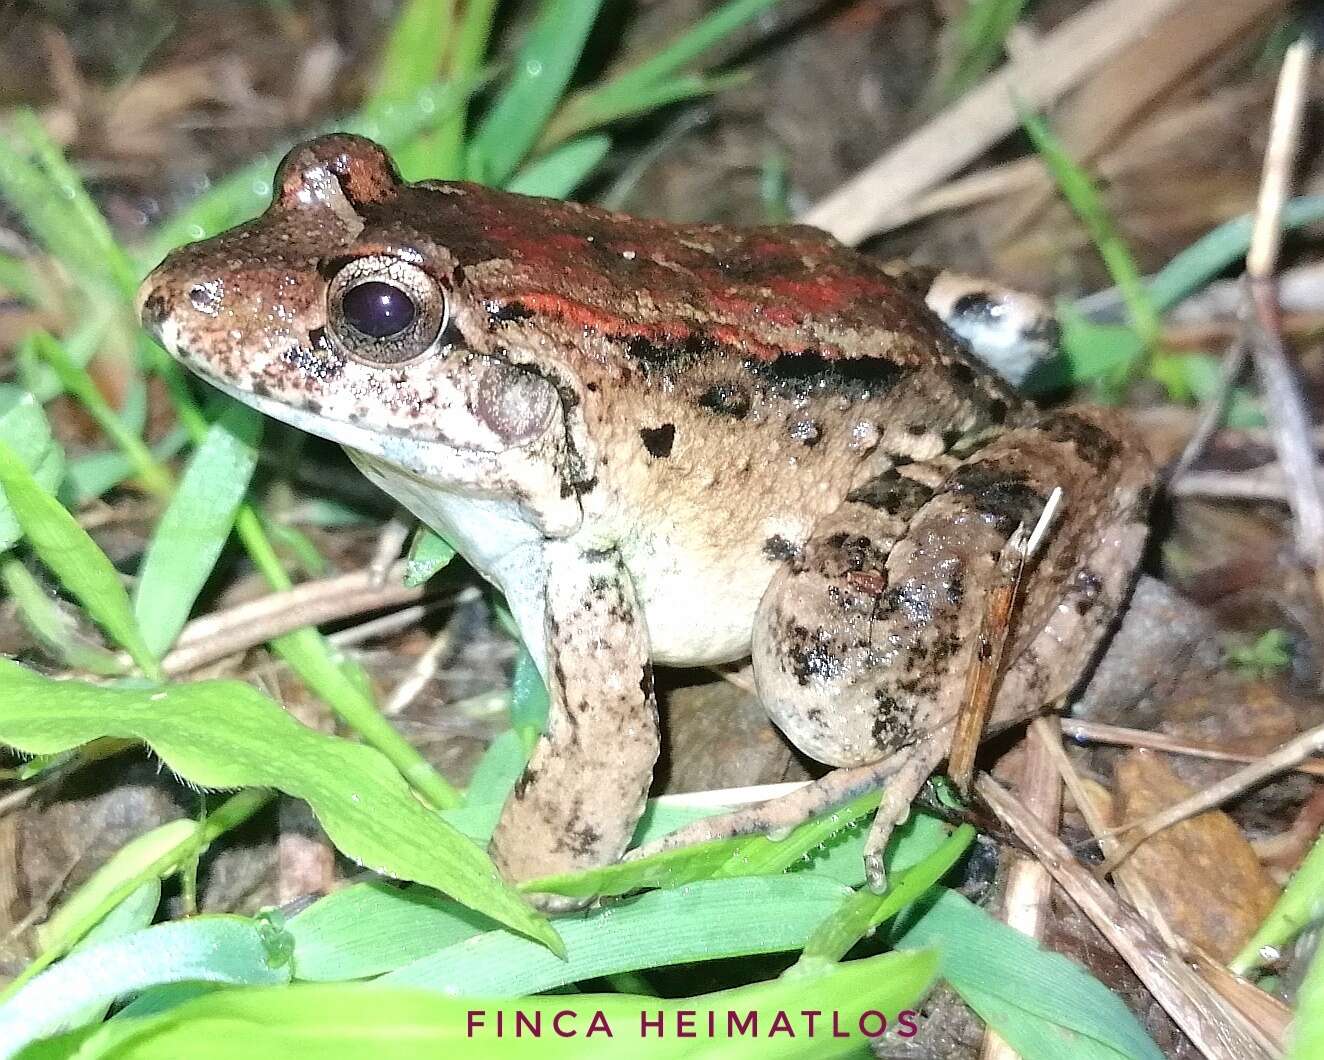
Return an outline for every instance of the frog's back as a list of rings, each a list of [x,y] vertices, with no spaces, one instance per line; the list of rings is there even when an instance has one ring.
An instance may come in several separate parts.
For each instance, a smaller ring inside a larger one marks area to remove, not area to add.
[[[885,356],[901,367],[967,361],[967,353],[916,292],[873,261],[808,226],[742,227],[672,223],[633,217],[575,203],[515,195],[460,182],[431,181],[405,189],[384,227],[399,224],[410,233],[433,232],[460,270],[456,278],[487,309],[494,324],[530,319],[592,331],[623,344],[628,357],[660,364],[704,353],[767,362],[791,353],[841,361]]]

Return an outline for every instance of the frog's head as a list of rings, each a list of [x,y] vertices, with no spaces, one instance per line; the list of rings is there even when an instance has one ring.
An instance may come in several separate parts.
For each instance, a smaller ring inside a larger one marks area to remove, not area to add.
[[[425,200],[438,191],[403,183],[386,153],[373,142],[349,135],[328,135],[298,146],[285,157],[275,176],[272,205],[254,221],[172,252],[146,279],[137,298],[142,323],[175,357],[222,390],[264,412],[416,474],[443,479],[473,477],[464,468],[507,451],[546,445],[559,421],[558,397],[548,382],[501,359],[476,352],[461,330],[461,320],[479,319],[454,291],[463,274],[449,250],[428,229]]]

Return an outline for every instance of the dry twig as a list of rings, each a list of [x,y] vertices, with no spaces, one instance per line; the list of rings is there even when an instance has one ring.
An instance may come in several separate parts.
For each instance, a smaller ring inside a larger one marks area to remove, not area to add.
[[[1064,718],[1061,722],[1062,733],[1068,737],[1102,744],[1143,748],[1169,753],[1214,760],[1247,763],[1260,761],[1261,755],[1235,751],[1222,747],[1197,741],[1186,740],[1163,733],[1123,727],[1080,719]],[[1317,776],[1324,776],[1324,760],[1306,759],[1293,766],[1295,771]]]

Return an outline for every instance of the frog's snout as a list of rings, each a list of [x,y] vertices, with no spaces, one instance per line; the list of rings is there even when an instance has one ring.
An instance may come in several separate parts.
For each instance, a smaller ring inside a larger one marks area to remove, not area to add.
[[[158,343],[162,343],[162,327],[169,314],[169,303],[159,284],[155,282],[155,271],[139,287],[135,300],[135,308],[141,325]]]

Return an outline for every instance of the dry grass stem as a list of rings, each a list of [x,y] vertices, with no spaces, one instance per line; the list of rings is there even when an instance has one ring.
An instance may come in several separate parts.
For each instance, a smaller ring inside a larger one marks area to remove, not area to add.
[[[1230,750],[1224,747],[1183,739],[1166,734],[1065,717],[1061,722],[1062,733],[1071,738],[1109,745],[1135,747],[1213,760],[1248,763],[1260,761],[1261,755]],[[1295,771],[1317,776],[1324,776],[1324,760],[1306,759],[1292,767]]]
[[[1183,0],[1099,0],[1043,37],[1035,46],[1001,68],[810,209],[801,220],[824,229],[846,243],[855,244],[871,234],[891,226],[916,197],[955,174],[1019,126],[1016,101],[1029,108],[1043,107],[1076,85],[1101,64],[1144,37],[1163,16],[1177,7]]]

